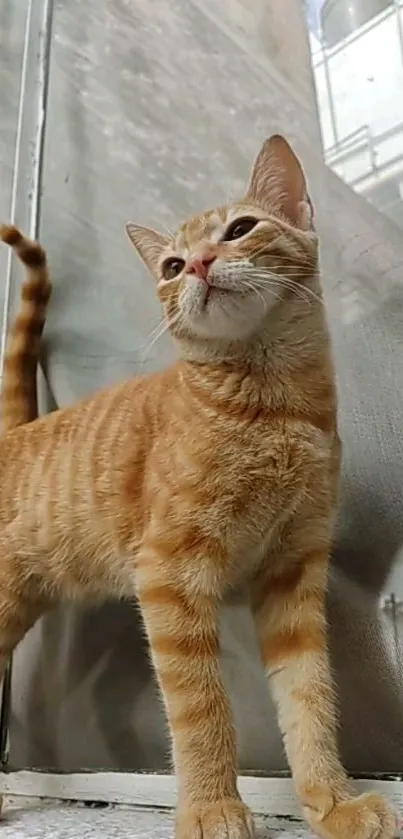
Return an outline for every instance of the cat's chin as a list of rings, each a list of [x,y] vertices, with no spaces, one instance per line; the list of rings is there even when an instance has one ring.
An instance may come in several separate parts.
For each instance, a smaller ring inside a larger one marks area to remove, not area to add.
[[[198,340],[225,342],[245,342],[255,337],[271,312],[277,306],[278,298],[264,288],[257,294],[255,288],[239,281],[238,275],[241,265],[230,264],[231,272],[217,269],[209,276],[209,282],[200,282],[190,275],[182,288],[178,300],[179,309],[181,314],[180,321],[185,328],[188,339],[192,336]],[[233,278],[237,268],[237,283]]]
[[[231,292],[223,292],[220,298],[218,292],[215,300],[215,295],[211,294],[197,316],[193,312],[191,317],[185,318],[188,334],[196,339],[204,339],[210,341],[244,341],[249,339],[258,332],[262,321],[262,313],[255,310],[251,310],[247,307],[241,309],[231,298]]]

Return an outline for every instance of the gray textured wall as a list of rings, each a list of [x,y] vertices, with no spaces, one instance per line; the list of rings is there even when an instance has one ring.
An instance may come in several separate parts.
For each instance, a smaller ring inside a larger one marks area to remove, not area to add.
[[[297,0],[218,4],[210,0],[87,0],[59,0],[56,7],[43,213],[43,241],[49,250],[55,286],[47,330],[46,376],[54,403],[64,405],[99,386],[166,362],[171,352],[169,341],[157,343],[145,357],[148,334],[160,315],[151,283],[126,240],[122,227],[127,219],[174,227],[183,216],[241,190],[261,140],[273,130],[282,130],[295,145],[307,168],[321,232],[326,293],[329,301],[341,386],[341,423],[346,445],[344,499],[331,589],[332,653],[342,696],[342,744],[349,766],[362,771],[398,769],[403,765],[403,687],[397,667],[388,659],[392,633],[379,614],[378,600],[403,539],[401,508],[403,457],[396,430],[401,426],[403,373],[397,349],[401,346],[403,245],[400,233],[334,177],[323,165],[301,2]],[[68,769],[81,767],[160,768],[166,761],[165,731],[135,611],[112,604],[95,611],[60,610],[34,629],[16,654],[11,763]],[[241,766],[271,770],[285,766],[279,735],[258,664],[250,620],[241,604],[227,610],[223,622],[223,660],[239,729]],[[2,0],[0,15],[0,103],[0,210],[7,215],[23,30],[23,0]]]

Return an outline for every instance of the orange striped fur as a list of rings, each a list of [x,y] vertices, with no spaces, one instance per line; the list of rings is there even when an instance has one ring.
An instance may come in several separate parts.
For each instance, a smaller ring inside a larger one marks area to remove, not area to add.
[[[373,794],[353,797],[337,752],[335,702],[327,652],[325,605],[328,562],[337,497],[340,449],[336,423],[336,397],[330,344],[321,296],[316,237],[303,171],[284,138],[274,136],[263,145],[245,199],[190,218],[173,238],[130,223],[129,236],[155,278],[165,320],[179,349],[180,360],[164,372],[126,382],[6,434],[0,444],[0,648],[5,657],[40,614],[64,598],[138,597],[172,734],[173,756],[178,782],[177,839],[246,839],[253,834],[253,821],[238,792],[235,731],[219,668],[219,614],[222,601],[231,589],[241,589],[250,602],[291,769],[306,817],[317,834],[326,839],[393,839],[396,815],[384,800]],[[32,402],[27,399],[27,417],[31,418]],[[20,366],[22,382],[27,368]]]
[[[3,432],[36,419],[38,415],[36,375],[40,349],[40,343],[45,322],[47,307],[51,292],[51,286],[45,252],[39,244],[24,237],[15,226],[0,225],[0,240],[10,245],[27,269],[27,278],[22,287],[21,308],[9,334],[4,362],[2,391],[1,395]]]

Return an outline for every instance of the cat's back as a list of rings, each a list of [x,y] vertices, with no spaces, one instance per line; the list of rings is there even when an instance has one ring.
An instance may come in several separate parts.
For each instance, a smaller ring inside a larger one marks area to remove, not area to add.
[[[98,392],[72,406],[54,412],[8,432],[0,440],[0,467],[2,478],[0,489],[0,518],[5,523],[19,513],[35,510],[45,497],[53,512],[67,503],[77,508],[77,499],[96,501],[98,485],[112,481],[114,472],[118,474],[126,457],[136,457],[136,453],[152,446],[153,423],[149,408],[160,393],[164,374],[150,376],[139,377]]]
[[[0,442],[0,467],[2,478],[0,489],[0,536],[31,574],[33,567],[45,579],[63,586],[63,591],[73,598],[84,587],[94,595],[115,591],[118,596],[128,586],[127,557],[133,558],[141,539],[145,518],[145,509],[142,503],[145,474],[158,429],[158,414],[175,389],[175,371],[169,371],[136,379],[101,392],[69,408],[55,412],[6,434]]]

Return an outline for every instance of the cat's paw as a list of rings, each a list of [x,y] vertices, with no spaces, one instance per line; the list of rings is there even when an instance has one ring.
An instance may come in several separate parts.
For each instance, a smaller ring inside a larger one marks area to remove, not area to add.
[[[200,802],[187,808],[180,808],[177,813],[176,830],[176,839],[252,839],[254,832],[253,818],[248,808],[238,799],[223,799],[212,804]]]
[[[393,839],[397,836],[398,824],[397,814],[387,801],[375,793],[367,793],[358,797],[335,803],[328,813],[321,816],[317,810],[307,806],[304,810],[305,815],[314,832],[322,839]]]

